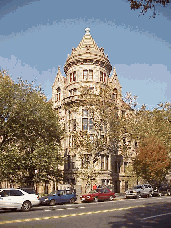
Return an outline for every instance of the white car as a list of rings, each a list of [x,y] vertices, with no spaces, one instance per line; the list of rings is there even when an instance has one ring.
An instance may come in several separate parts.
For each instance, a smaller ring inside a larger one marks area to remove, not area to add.
[[[34,206],[41,204],[40,203],[40,201],[38,195],[34,194],[29,194],[26,192],[20,189],[9,188],[7,189],[3,188],[5,189],[0,189],[0,209],[10,209],[13,211],[18,210],[16,209],[20,209],[23,211],[29,211],[33,205]]]

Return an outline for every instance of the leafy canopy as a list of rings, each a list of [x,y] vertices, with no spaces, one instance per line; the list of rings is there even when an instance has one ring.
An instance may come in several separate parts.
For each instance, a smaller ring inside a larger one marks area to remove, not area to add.
[[[26,182],[30,184],[34,181],[49,181],[49,179],[58,179],[61,175],[58,167],[61,162],[61,158],[59,154],[60,145],[60,141],[62,134],[56,113],[52,110],[52,106],[51,102],[47,102],[46,98],[41,90],[40,86],[35,86],[33,81],[32,85],[26,81],[19,79],[18,83],[14,83],[7,73],[4,71],[0,71],[0,134],[1,138],[0,143],[0,159],[1,161],[0,166],[1,180],[7,179],[12,182]]]

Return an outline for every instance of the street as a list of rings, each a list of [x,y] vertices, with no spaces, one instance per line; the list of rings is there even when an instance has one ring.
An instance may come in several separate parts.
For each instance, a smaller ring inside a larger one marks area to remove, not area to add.
[[[0,211],[0,228],[7,227],[19,227],[17,228],[26,227],[84,227],[129,227],[167,227],[171,227],[171,196],[164,196],[162,197],[158,197],[134,199],[125,199],[119,200],[94,203],[69,204],[63,205],[47,206],[43,206],[35,207],[29,212],[20,212]]]

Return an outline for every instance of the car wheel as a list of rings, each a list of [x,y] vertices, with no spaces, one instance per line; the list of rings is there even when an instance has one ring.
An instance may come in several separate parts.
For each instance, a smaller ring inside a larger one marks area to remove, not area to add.
[[[49,204],[50,206],[54,206],[55,204],[55,200],[50,200]]]
[[[113,201],[114,197],[112,196],[110,196],[109,199],[111,201]]]
[[[21,211],[27,212],[31,209],[31,205],[30,201],[25,201],[23,204],[21,209],[23,210]]]
[[[96,198],[95,196],[94,201],[97,202],[99,201],[97,196]]]
[[[74,198],[71,198],[70,200],[70,204],[73,204],[75,202]]]

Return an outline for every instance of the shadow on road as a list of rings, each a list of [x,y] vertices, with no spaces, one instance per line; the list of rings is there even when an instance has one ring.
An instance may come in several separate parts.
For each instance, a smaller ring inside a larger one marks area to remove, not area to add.
[[[122,212],[120,216],[113,216],[111,217],[121,221],[112,222],[109,222],[109,227],[114,228],[118,227],[123,228],[135,228],[133,227],[140,228],[138,227],[145,228],[149,227],[160,228],[171,228],[171,203],[158,204],[154,204],[156,205],[148,204],[144,206],[146,207],[143,207],[135,208],[123,211]],[[157,216],[155,215],[160,215],[162,214],[167,214],[169,215]],[[150,217],[152,218],[147,218]]]

